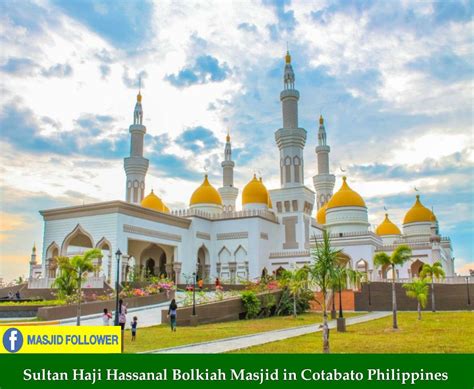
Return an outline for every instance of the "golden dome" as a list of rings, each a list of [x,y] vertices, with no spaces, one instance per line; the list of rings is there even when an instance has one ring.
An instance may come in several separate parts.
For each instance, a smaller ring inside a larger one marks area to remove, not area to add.
[[[316,219],[319,224],[326,224],[326,214],[327,204],[329,203],[325,203],[318,211],[316,215]]]
[[[424,206],[420,201],[420,196],[417,194],[415,203],[409,211],[405,215],[403,223],[404,224],[419,222],[429,222],[436,221],[436,217],[433,212]]]
[[[400,235],[401,233],[400,229],[391,221],[389,220],[388,215],[389,214],[385,214],[385,218],[383,222],[377,227],[376,231],[375,231],[377,235],[381,236],[386,235]]]
[[[288,64],[292,63],[291,62],[291,56],[288,50],[287,51],[285,58],[285,62]]]
[[[252,179],[244,188],[242,194],[242,205],[250,204],[255,203],[262,204],[266,204],[268,207],[269,199],[268,192],[261,179],[259,180],[257,179],[255,173]]]
[[[360,195],[349,187],[346,181],[346,177],[344,175],[342,185],[338,192],[335,193],[330,199],[327,204],[327,209],[331,208],[351,206],[362,207],[367,207],[364,201]]]
[[[209,183],[208,179],[208,175],[206,174],[203,182],[193,193],[190,200],[190,206],[198,204],[211,204],[222,205],[222,200],[220,195],[218,191]]]
[[[141,206],[147,208],[152,209],[156,211],[163,212],[169,212],[169,209],[163,202],[159,197],[154,194],[153,190],[151,190],[150,194],[145,197],[141,202]]]

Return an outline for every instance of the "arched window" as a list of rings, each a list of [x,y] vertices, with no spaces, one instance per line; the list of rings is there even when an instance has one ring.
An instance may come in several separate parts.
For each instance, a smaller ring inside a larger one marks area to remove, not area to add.
[[[300,181],[300,169],[301,161],[299,157],[297,156],[296,155],[293,159],[294,169],[294,181],[297,183],[301,182]]]
[[[290,157],[286,157],[285,160],[285,181],[286,183],[290,183],[291,181],[291,159]]]

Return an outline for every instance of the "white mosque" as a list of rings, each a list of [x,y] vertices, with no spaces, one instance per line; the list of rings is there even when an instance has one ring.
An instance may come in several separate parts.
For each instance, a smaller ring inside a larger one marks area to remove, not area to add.
[[[412,260],[396,271],[397,278],[410,278],[417,275],[423,264],[441,261],[447,276],[454,276],[454,268],[451,243],[449,239],[439,235],[438,222],[433,212],[424,206],[417,195],[414,205],[406,213],[401,230],[386,216],[374,232],[370,231],[367,207],[362,197],[350,187],[345,176],[338,191],[333,194],[335,176],[329,172],[329,151],[323,117],[319,119],[318,143],[316,150],[318,173],[312,178],[315,192],[305,185],[303,152],[307,135],[306,130],[298,126],[298,108],[299,92],[295,88],[295,78],[290,56],[287,52],[283,77],[284,87],[280,94],[283,121],[282,127],[275,132],[275,140],[279,150],[280,176],[280,188],[267,190],[261,178],[254,175],[243,189],[241,208],[236,203],[239,189],[234,186],[231,138],[227,135],[224,153],[222,186],[216,190],[205,174],[202,184],[191,194],[188,209],[172,210],[152,191],[145,198],[145,184],[149,161],[143,156],[145,128],[143,124],[142,95],[138,94],[133,116],[133,123],[129,129],[131,136],[130,156],[123,159],[126,178],[126,201],[118,200],[40,211],[44,221],[43,251],[41,264],[37,264],[35,247],[30,260],[30,287],[49,287],[57,274],[57,255],[69,256],[94,247],[103,250],[103,257],[97,264],[98,272],[91,276],[88,283],[89,287],[99,287],[106,280],[114,284],[118,272],[120,280],[130,279],[131,275],[165,275],[180,283],[188,282],[193,273],[209,281],[218,276],[223,282],[234,283],[259,277],[263,273],[303,266],[311,262],[310,251],[314,236],[320,237],[324,228],[329,231],[334,246],[342,249],[348,266],[366,272],[373,281],[390,277],[386,269],[373,268],[373,255],[381,250],[390,254],[399,244],[406,244],[412,248]],[[318,208],[314,218],[313,208]]]

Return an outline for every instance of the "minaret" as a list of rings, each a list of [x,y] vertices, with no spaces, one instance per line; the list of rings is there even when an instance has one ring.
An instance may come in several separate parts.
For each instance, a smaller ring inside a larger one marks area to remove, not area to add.
[[[224,211],[235,211],[235,207],[236,199],[238,195],[238,189],[234,187],[233,178],[233,169],[235,165],[234,161],[232,161],[232,155],[230,135],[229,130],[226,137],[226,141],[224,153],[224,159],[221,164],[223,171],[223,186],[218,189],[222,199],[224,207]]]
[[[29,277],[33,277],[34,275],[34,268],[35,268],[37,264],[36,255],[36,247],[35,242],[32,248],[31,257],[29,264]]]
[[[335,183],[335,177],[333,174],[329,174],[329,157],[330,147],[327,143],[327,138],[323,118],[321,114],[319,121],[318,141],[318,145],[316,148],[318,170],[318,174],[313,177],[313,182],[316,193],[316,197],[317,209],[320,209],[332,196]]]
[[[280,94],[280,98],[282,106],[283,127],[275,133],[275,137],[280,153],[280,165],[281,187],[286,188],[304,185],[304,173],[303,154],[306,138],[306,132],[303,128],[298,128],[298,108],[299,92],[295,89],[295,75],[291,63],[291,57],[288,51],[285,57],[284,82],[284,88]]]
[[[128,128],[131,135],[130,157],[124,158],[124,167],[126,174],[126,201],[131,203],[140,204],[144,197],[145,185],[145,179],[149,164],[149,160],[143,157],[144,136],[146,132],[146,128],[143,124],[143,112],[141,103],[142,99],[141,94],[139,90],[133,116],[133,124]]]

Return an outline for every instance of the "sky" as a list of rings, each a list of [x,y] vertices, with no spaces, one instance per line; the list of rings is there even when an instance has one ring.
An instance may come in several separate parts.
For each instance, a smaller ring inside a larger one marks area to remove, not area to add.
[[[278,153],[273,134],[282,125],[279,95],[283,85],[284,56],[288,45],[296,78],[296,88],[300,91],[299,124],[308,131],[305,153],[305,184],[310,187],[317,168],[315,151],[319,114],[324,116],[331,151],[330,162],[338,190],[344,170],[350,186],[361,194],[367,203],[372,229],[383,220],[384,206],[398,226],[415,199],[415,186],[423,203],[437,214],[442,236],[451,236],[457,272],[464,273],[474,266],[473,153],[473,3],[469,1],[250,1],[183,1],[27,0],[0,2],[0,274],[6,281],[27,273],[29,257],[34,242],[41,253],[43,224],[38,210],[125,198],[125,175],[122,161],[129,151],[129,132],[139,81],[143,98],[144,122],[147,128],[145,155],[151,161],[145,185],[159,194],[170,208],[185,208],[206,170],[214,187],[222,183],[221,162],[228,128],[232,138],[236,186],[242,189],[255,172],[262,175],[268,189],[279,187]]]

